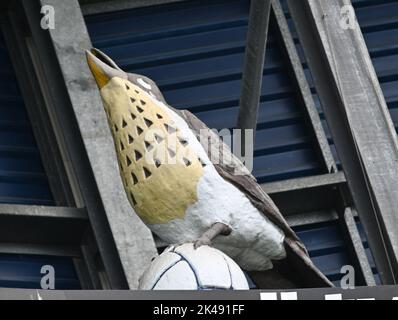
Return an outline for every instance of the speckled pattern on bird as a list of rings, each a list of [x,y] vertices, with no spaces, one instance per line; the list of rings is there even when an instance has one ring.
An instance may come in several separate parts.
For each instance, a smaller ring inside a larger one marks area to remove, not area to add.
[[[187,208],[198,200],[196,191],[198,182],[203,173],[202,164],[198,156],[191,150],[189,145],[174,122],[167,113],[154,103],[153,98],[148,96],[139,86],[135,85],[124,79],[115,79],[102,89],[102,95],[114,106],[105,105],[117,152],[121,175],[128,198],[137,213],[146,224],[163,224],[178,218],[183,219]],[[179,190],[178,196],[174,190]]]

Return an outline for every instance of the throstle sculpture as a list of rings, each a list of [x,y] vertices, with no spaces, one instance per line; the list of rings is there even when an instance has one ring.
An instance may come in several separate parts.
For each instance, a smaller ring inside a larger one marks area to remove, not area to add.
[[[221,250],[235,260],[243,270],[247,270],[260,287],[268,288],[324,287],[333,285],[313,264],[303,244],[289,226],[276,206],[244,166],[206,125],[188,111],[176,110],[167,104],[156,84],[147,77],[122,71],[108,56],[96,49],[86,52],[89,66],[98,85],[115,145],[121,176],[128,199],[138,216],[158,237],[170,244],[194,242],[196,247],[206,244]],[[211,163],[211,154],[219,154],[221,160],[225,156],[232,159],[231,163]],[[205,141],[217,141],[207,149],[203,144],[203,139],[197,139],[205,134]]]

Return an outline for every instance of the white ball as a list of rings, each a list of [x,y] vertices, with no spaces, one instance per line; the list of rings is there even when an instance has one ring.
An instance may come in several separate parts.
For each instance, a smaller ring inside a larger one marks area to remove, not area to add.
[[[237,264],[230,258],[222,252],[214,248],[207,246],[202,246],[197,249],[194,249],[192,242],[175,247],[173,246],[167,248],[163,253],[153,260],[151,264],[141,277],[139,283],[139,289],[144,290],[246,290],[250,288],[243,272]]]

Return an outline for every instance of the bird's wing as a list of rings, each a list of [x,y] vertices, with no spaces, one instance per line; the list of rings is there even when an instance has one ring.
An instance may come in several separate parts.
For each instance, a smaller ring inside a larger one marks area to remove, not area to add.
[[[206,150],[210,159],[220,159],[214,165],[219,174],[225,179],[240,189],[263,214],[284,231],[285,235],[299,242],[299,240],[294,232],[290,227],[270,197],[265,193],[252,174],[247,169],[237,157],[232,154],[229,148],[219,137],[215,132],[211,130],[200,120],[194,115],[188,111],[184,110],[178,112],[184,119],[195,134]],[[214,157],[215,153],[219,155],[219,158]],[[204,139],[210,143],[203,143]],[[228,159],[228,162],[224,162],[223,159]],[[306,252],[303,246],[303,253],[307,253]]]
[[[220,175],[243,192],[257,209],[284,231],[285,237],[285,244],[289,265],[280,267],[283,269],[290,269],[290,272],[298,272],[305,286],[332,286],[331,282],[322,274],[312,262],[305,247],[295,233],[289,226],[277,207],[269,196],[264,191],[247,169],[237,157],[232,154],[229,148],[219,137],[215,132],[211,130],[200,120],[194,115],[186,110],[175,110],[187,123],[207,151],[210,159],[212,155],[218,155],[220,160],[214,166]],[[228,163],[224,163],[222,159],[228,159]],[[219,143],[211,143],[215,141]],[[293,267],[295,271],[291,270]]]

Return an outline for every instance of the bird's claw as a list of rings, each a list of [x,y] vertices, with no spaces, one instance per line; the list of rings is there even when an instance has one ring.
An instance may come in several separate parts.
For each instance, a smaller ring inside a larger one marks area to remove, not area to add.
[[[206,237],[202,237],[198,239],[194,242],[194,248],[195,250],[204,245],[211,246],[212,246],[212,243],[210,239]]]

